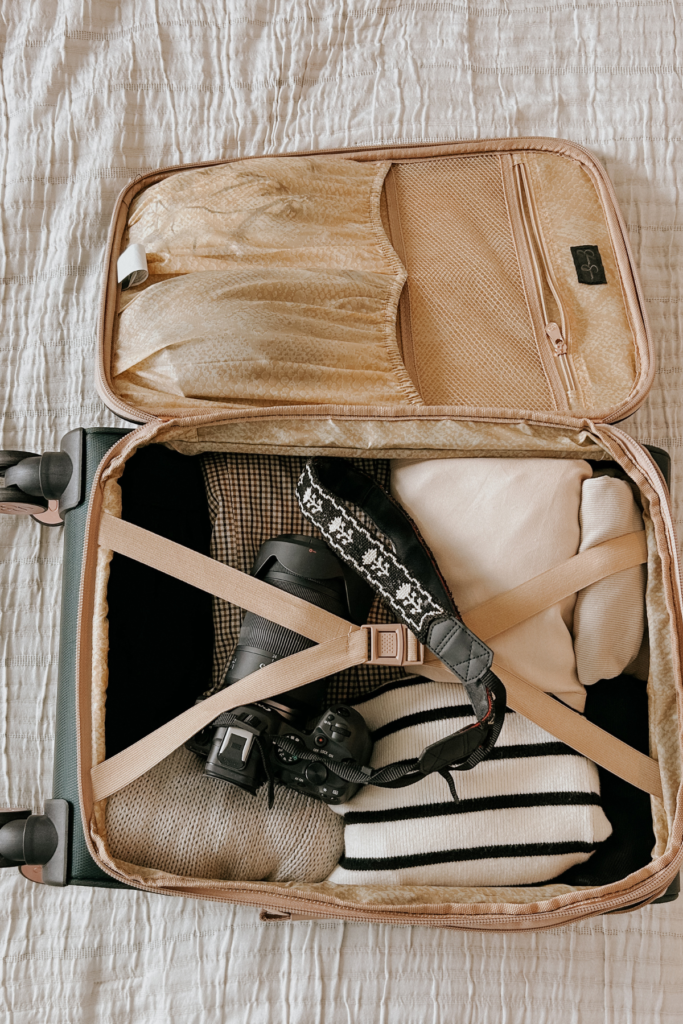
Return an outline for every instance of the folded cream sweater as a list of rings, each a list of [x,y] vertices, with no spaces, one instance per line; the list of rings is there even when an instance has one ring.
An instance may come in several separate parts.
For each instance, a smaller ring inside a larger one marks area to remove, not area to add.
[[[391,493],[407,510],[428,543],[462,613],[516,586],[577,554],[580,542],[579,510],[582,485],[593,473],[585,460],[475,458],[392,462]],[[578,678],[571,631],[576,600],[575,594],[528,620],[487,641],[499,663],[545,691],[552,692],[578,711],[583,709],[586,694]]]
[[[608,476],[593,476],[591,466],[583,460],[481,458],[392,462],[391,492],[412,516],[432,551],[462,613],[558,565],[583,550],[623,534],[644,529],[642,517],[628,482]],[[639,566],[608,577],[487,641],[499,664],[582,712],[585,702],[585,685],[620,674],[638,654],[644,630],[645,567]]]

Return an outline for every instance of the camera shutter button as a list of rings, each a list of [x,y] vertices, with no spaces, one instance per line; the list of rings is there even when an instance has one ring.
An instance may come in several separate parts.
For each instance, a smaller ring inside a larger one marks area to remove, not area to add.
[[[322,785],[327,779],[328,774],[326,768],[323,764],[316,762],[306,765],[305,772],[306,780],[310,783],[316,785]]]

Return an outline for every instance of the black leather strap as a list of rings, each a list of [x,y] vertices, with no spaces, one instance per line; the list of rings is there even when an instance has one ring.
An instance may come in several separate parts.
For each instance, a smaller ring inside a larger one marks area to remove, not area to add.
[[[402,782],[381,782],[370,780],[376,785],[408,785],[408,774],[416,770],[420,776],[448,768],[467,770],[486,757],[494,745],[504,721],[506,702],[505,688],[491,670],[493,652],[464,625],[434,558],[415,525],[400,505],[373,480],[342,459],[316,458],[308,462],[297,484],[297,496],[302,512],[318,529],[336,553],[375,589],[401,622],[409,628],[421,642],[445,663],[465,686],[478,722],[426,749]],[[384,543],[370,533],[347,506],[347,502],[362,509],[389,543]]]

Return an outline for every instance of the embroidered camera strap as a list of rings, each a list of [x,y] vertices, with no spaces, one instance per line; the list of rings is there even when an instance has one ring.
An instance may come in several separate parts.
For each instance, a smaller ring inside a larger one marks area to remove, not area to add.
[[[431,757],[420,759],[419,771],[424,775],[432,771],[469,770],[489,755],[497,739],[504,720],[506,704],[506,689],[491,669],[493,652],[465,626],[431,552],[406,512],[374,481],[343,459],[315,458],[308,462],[297,484],[297,496],[302,512],[320,531],[331,548],[373,587],[402,623],[453,672],[466,688],[478,722],[430,747]],[[348,503],[364,511],[387,542],[377,540],[349,508]],[[465,740],[469,749],[465,752],[462,748]]]

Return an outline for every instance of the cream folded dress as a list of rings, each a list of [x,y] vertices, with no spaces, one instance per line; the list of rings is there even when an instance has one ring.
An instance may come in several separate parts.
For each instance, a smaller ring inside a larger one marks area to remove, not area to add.
[[[433,552],[461,614],[543,572],[578,553],[580,541],[579,509],[583,482],[592,476],[591,466],[584,460],[482,458],[392,462],[391,492],[413,518]],[[582,711],[586,694],[578,678],[571,631],[576,595],[571,596],[528,620],[487,641],[499,663],[545,691],[554,693],[572,707]]]
[[[643,530],[642,517],[627,481],[606,476],[592,477],[592,468],[583,460],[477,458],[392,462],[391,492],[413,518],[433,552],[462,614],[553,567],[587,548],[623,534]],[[585,685],[620,674],[638,654],[644,631],[645,568],[639,565],[598,582],[487,641],[499,664],[582,712],[585,702]]]

